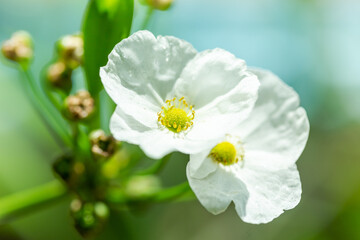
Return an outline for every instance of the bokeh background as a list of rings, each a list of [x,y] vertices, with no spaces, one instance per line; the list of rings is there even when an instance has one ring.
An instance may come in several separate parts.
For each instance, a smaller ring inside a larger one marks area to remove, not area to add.
[[[155,11],[148,28],[155,34],[172,35],[187,40],[199,50],[220,47],[247,61],[248,65],[269,69],[278,75],[299,93],[302,104],[308,112],[311,124],[311,134],[306,148],[298,163],[303,186],[302,200],[297,207],[266,225],[252,225],[244,223],[238,218],[232,206],[224,213],[217,216],[210,215],[197,201],[159,205],[144,213],[128,216],[135,224],[133,230],[140,239],[172,240],[251,239],[285,239],[289,240],[312,239],[360,239],[360,13],[360,1],[353,0],[176,0],[173,7],[165,12]],[[0,197],[4,195],[45,183],[54,178],[50,168],[54,158],[60,151],[29,103],[21,86],[24,79],[13,69],[0,63]],[[33,65],[33,71],[38,76],[44,64],[51,60],[55,41],[62,36],[79,31],[87,0],[0,0],[0,42],[4,41],[15,31],[21,29],[29,31],[34,38],[36,59]],[[18,219],[7,225],[0,226],[0,239],[53,240],[81,239],[72,226],[68,210],[69,198],[65,198],[59,202]],[[168,164],[163,174],[169,183],[185,180],[185,160]],[[99,239],[122,239],[119,224],[125,223],[113,219]],[[136,5],[134,31],[140,26],[144,13],[144,7]]]

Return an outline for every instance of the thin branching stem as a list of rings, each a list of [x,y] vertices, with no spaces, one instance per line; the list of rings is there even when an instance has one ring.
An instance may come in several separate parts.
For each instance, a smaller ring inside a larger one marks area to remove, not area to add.
[[[35,109],[38,113],[42,120],[44,122],[50,133],[54,138],[57,143],[62,147],[64,147],[64,144],[71,147],[71,138],[67,130],[65,125],[60,122],[56,117],[57,113],[53,111],[45,99],[44,99],[40,90],[36,84],[32,75],[29,70],[25,68],[21,68],[27,80],[28,91],[28,95]]]
[[[169,154],[163,157],[163,158],[159,160],[155,160],[156,162],[148,168],[140,171],[135,174],[137,175],[147,175],[156,174],[160,172],[165,166],[168,162],[171,157],[172,154]]]
[[[67,192],[66,188],[64,187],[62,183],[57,180],[48,183],[37,187],[19,192],[0,198],[0,225],[14,218],[22,216],[30,211],[34,211],[38,207],[48,204],[64,196]]]
[[[190,195],[192,200],[193,199],[193,195],[190,187],[188,182],[187,181],[177,185],[160,191],[153,196],[152,199],[153,202],[164,202],[178,200],[182,199],[186,200],[191,198],[189,198]]]

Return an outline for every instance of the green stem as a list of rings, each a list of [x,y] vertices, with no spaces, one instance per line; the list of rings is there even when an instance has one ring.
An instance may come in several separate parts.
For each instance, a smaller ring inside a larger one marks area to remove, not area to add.
[[[152,201],[157,202],[163,202],[175,200],[182,200],[193,199],[193,194],[188,182],[185,182],[180,184],[163,190],[157,193],[152,197]]]
[[[35,188],[16,193],[0,198],[0,224],[4,223],[12,218],[18,217],[38,207],[42,206],[58,199],[66,194],[66,189],[63,184],[56,180],[55,180],[44,185],[36,187]]]
[[[78,147],[78,143],[79,129],[78,123],[73,122],[75,123],[70,123],[72,131],[73,137],[73,145],[76,149]]]
[[[62,106],[59,102],[54,96],[50,89],[49,88],[48,83],[47,85],[45,81],[41,81],[41,83],[43,90],[46,94],[47,97],[53,105],[58,111],[61,111]]]
[[[100,96],[98,92],[97,94],[93,94],[92,97],[94,99],[95,105],[95,112],[93,116],[91,117],[91,121],[88,126],[89,126],[90,130],[95,130],[100,128],[101,120],[100,107],[101,109],[100,100]]]
[[[156,161],[153,165],[146,169],[140,171],[135,174],[138,175],[147,175],[156,174],[160,172],[165,166],[171,157],[171,154],[169,154],[163,157],[163,158],[159,160],[154,160]]]
[[[56,112],[51,111],[51,106],[49,107],[46,100],[42,99],[42,94],[36,85],[34,80],[29,70],[25,68],[21,68],[25,76],[28,81],[29,92],[28,94],[31,100],[34,107],[47,127],[49,131],[52,135],[59,145],[63,146],[63,142],[64,143],[69,146],[71,145],[71,138],[67,131],[65,126],[58,121],[55,116]]]
[[[145,201],[156,203],[171,201],[183,201],[187,200],[194,199],[194,195],[190,187],[188,182],[185,182],[178,185],[161,190],[155,193],[154,194],[143,199]],[[121,191],[116,190],[108,195],[107,199],[108,203],[117,205],[120,204],[126,204],[129,200],[125,193]]]
[[[152,15],[154,9],[152,7],[148,7],[146,14],[146,15],[141,26],[141,30],[142,30],[146,29],[148,25]]]

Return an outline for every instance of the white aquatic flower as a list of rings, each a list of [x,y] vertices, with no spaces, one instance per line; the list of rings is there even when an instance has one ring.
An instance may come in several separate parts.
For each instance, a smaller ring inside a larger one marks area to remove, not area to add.
[[[245,62],[226,51],[221,49],[208,50],[198,53],[190,44],[183,40],[168,36],[160,36],[156,37],[148,31],[140,31],[117,44],[109,56],[109,60],[106,66],[101,68],[100,75],[106,91],[117,105],[116,109],[110,121],[110,129],[116,139],[139,145],[148,156],[156,159],[174,151],[179,151],[185,153],[196,153],[208,147],[210,139],[216,139],[235,124],[234,119],[245,119],[251,111],[255,103],[259,86],[259,82],[256,76],[247,70]]]
[[[299,203],[301,196],[301,181],[295,163],[300,156],[308,139],[309,129],[309,123],[305,110],[299,106],[299,98],[295,91],[270,72],[257,69],[250,69],[250,71],[257,75],[260,82],[258,99],[250,115],[245,119],[239,119],[239,124],[230,132],[208,149],[200,153],[190,155],[190,160],[187,167],[187,176],[191,187],[202,205],[213,214],[218,214],[226,210],[230,203],[234,202],[237,213],[242,220],[249,223],[267,223],[282,214],[284,210],[292,209]]]

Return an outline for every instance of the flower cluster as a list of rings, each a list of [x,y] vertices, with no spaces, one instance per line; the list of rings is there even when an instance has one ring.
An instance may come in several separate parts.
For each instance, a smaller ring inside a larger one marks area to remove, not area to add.
[[[76,34],[74,35],[67,35],[59,39],[56,44],[55,59],[53,63],[49,65],[46,71],[46,79],[49,86],[55,90],[60,90],[66,93],[70,92],[72,88],[72,79],[73,71],[80,66],[83,62],[83,51],[84,53],[83,44],[83,40],[81,35]]]
[[[5,41],[2,45],[1,49],[4,56],[8,59],[21,64],[26,67],[27,64],[32,60],[33,56],[33,44],[32,39],[29,33],[25,31],[18,31],[13,34],[10,39]]]
[[[299,202],[301,195],[301,183],[295,163],[304,149],[309,134],[309,125],[305,110],[299,106],[299,98],[295,91],[270,72],[261,69],[247,68],[245,61],[222,49],[207,50],[199,53],[187,42],[173,37],[165,36],[156,37],[148,31],[139,31],[116,45],[110,54],[108,64],[100,69],[100,75],[106,91],[117,105],[110,122],[110,129],[116,139],[138,145],[150,158],[159,159],[174,151],[190,154],[190,159],[186,172],[190,186],[202,205],[213,214],[222,213],[233,201],[238,215],[245,221],[251,223],[266,223],[277,217],[285,210],[295,207]]]

